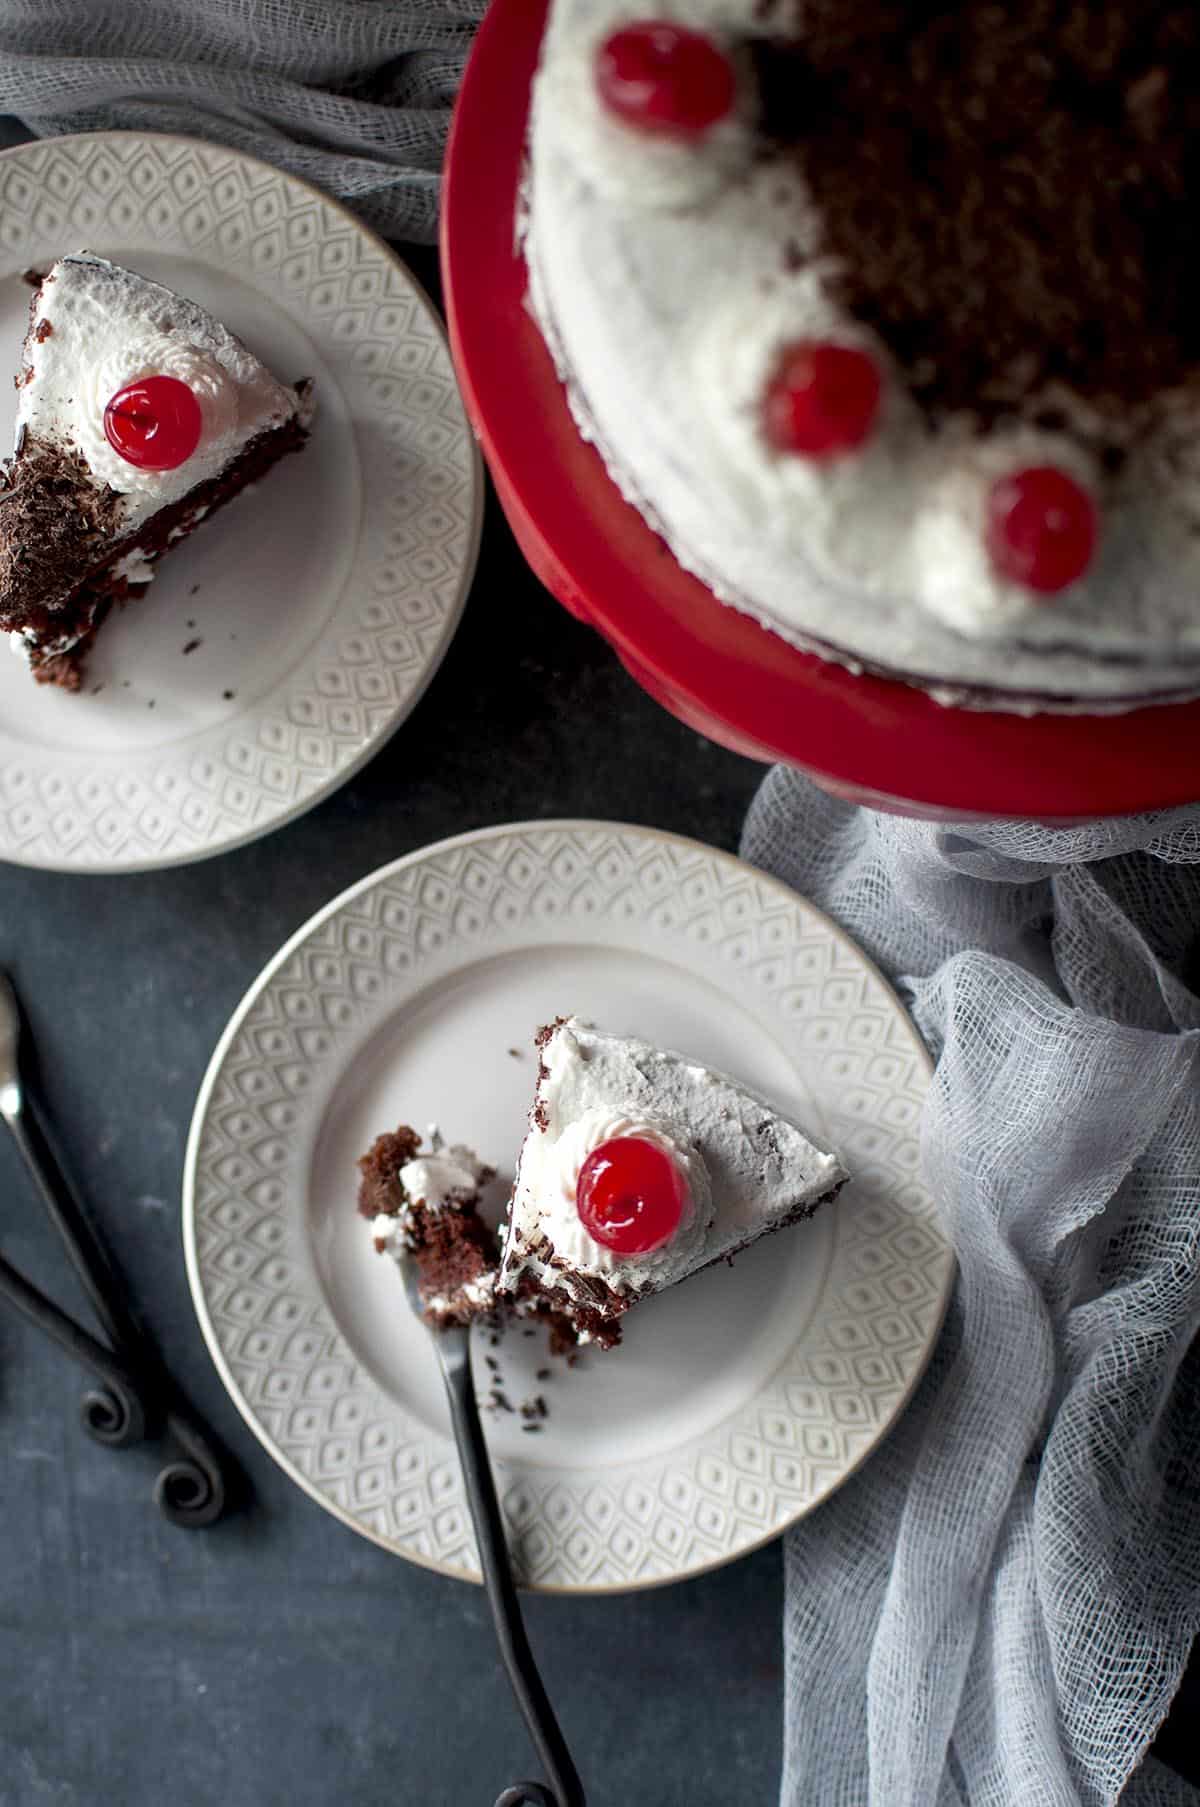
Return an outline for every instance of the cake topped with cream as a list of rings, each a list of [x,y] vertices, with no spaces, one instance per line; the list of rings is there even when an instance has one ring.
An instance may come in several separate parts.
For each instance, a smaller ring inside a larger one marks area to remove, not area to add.
[[[85,251],[58,259],[36,287],[17,382],[16,443],[0,491],[0,622],[41,679],[76,689],[82,658],[111,603],[149,581],[161,554],[306,438],[311,415],[310,384],[285,385],[225,326],[197,303],[106,259]]]
[[[718,596],[793,642],[849,664],[901,674],[941,694],[998,703],[1095,706],[1200,691],[1200,230],[1190,205],[1189,172],[1200,137],[1200,16],[1192,7],[1036,0],[1017,10],[978,0],[921,7],[876,0],[675,0],[645,9],[627,0],[553,0],[534,97],[522,224],[532,303],[579,421],[625,494]]]
[[[702,1063],[639,1039],[605,1033],[574,1018],[561,1018],[538,1032],[539,1074],[505,1230],[496,1292],[519,1306],[539,1305],[573,1327],[577,1341],[609,1346],[619,1340],[621,1318],[634,1303],[742,1250],[763,1235],[807,1217],[840,1189],[847,1176],[839,1161],[755,1093]]]

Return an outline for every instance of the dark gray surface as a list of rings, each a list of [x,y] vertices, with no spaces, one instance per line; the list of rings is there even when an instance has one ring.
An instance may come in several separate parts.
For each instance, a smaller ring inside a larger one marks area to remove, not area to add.
[[[481,1592],[389,1557],[333,1520],[284,1478],[242,1424],[210,1364],[189,1301],[178,1220],[184,1140],[198,1086],[220,1031],[249,982],[289,933],[339,890],[388,859],[452,832],[524,816],[591,815],[650,822],[732,848],[760,768],[720,751],[670,719],[636,689],[598,639],[550,601],[527,573],[493,507],[476,582],[459,635],[418,711],[360,777],[311,814],[263,841],[201,865],[145,876],[88,879],[0,867],[0,952],[27,1006],[65,1149],[168,1357],[246,1467],[256,1496],[250,1509],[210,1532],[184,1533],[162,1523],[149,1502],[152,1456],[97,1450],[76,1426],[80,1376],[10,1314],[0,1317],[0,1801],[6,1806],[326,1807],[331,1803],[489,1807],[502,1787],[532,1766],[496,1660]],[[772,1800],[781,1727],[777,1548],[708,1578],[636,1597],[530,1600],[529,1626],[594,1803],[652,1802],[658,1807]],[[6,1254],[76,1304],[59,1252],[4,1138],[0,1143],[0,1235]]]
[[[528,1749],[496,1663],[482,1593],[384,1554],[333,1520],[284,1478],[242,1424],[210,1364],[189,1301],[178,1222],[183,1149],[194,1098],[216,1039],[246,987],[284,939],[333,894],[387,860],[449,833],[516,818],[582,814],[646,822],[732,849],[760,769],[697,738],[643,697],[598,640],[550,601],[528,574],[492,505],[476,584],[460,632],[421,706],[382,754],[334,799],[266,840],[201,865],[139,877],[85,879],[0,867],[0,959],[14,974],[36,1037],[63,1146],[170,1362],[245,1466],[254,1494],[247,1509],[208,1533],[175,1531],[151,1507],[152,1455],[99,1451],[77,1427],[80,1376],[11,1315],[0,1315],[0,1807],[489,1807],[502,1786],[530,1768]],[[708,1578],[641,1595],[528,1601],[529,1628],[595,1807],[764,1807],[775,1798],[780,1737],[779,1552],[774,1546]],[[77,1308],[58,1249],[5,1139],[0,1140],[0,1245]],[[1181,1727],[1163,1753],[1187,1762],[1193,1740]]]

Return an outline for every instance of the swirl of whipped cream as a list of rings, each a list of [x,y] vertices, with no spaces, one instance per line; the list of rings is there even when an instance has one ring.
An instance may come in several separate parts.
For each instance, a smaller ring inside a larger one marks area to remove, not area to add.
[[[758,108],[749,63],[727,32],[738,27],[725,2],[703,9],[715,15],[707,23],[732,58],[739,78],[734,111],[697,141],[679,141],[634,130],[608,113],[596,92],[595,53],[610,31],[630,23],[625,0],[603,0],[592,29],[583,35],[557,26],[553,17],[544,45],[534,104],[559,142],[562,155],[588,174],[588,184],[605,197],[649,211],[695,207],[738,176],[749,161],[754,147],[750,129]]]
[[[203,424],[197,453],[216,446],[235,432],[238,418],[238,394],[236,382],[219,363],[167,334],[154,333],[137,338],[105,354],[81,372],[74,398],[74,427],[77,446],[95,477],[120,493],[151,494],[162,490],[168,473],[140,468],[123,459],[110,445],[104,431],[104,414],[109,401],[120,389],[149,375],[168,375],[188,384],[200,405]]]
[[[913,403],[892,375],[886,351],[871,333],[846,317],[828,293],[834,267],[817,259],[798,272],[776,280],[769,291],[721,301],[699,326],[690,353],[694,395],[706,412],[727,505],[737,512],[743,530],[815,566],[827,577],[878,591],[901,570],[913,518],[922,503],[925,479],[925,436]],[[852,458],[812,459],[774,451],[762,430],[763,401],[781,351],[796,341],[828,341],[866,351],[886,375],[879,420],[868,442]]]
[[[686,1269],[698,1254],[714,1215],[709,1176],[697,1149],[677,1135],[673,1127],[638,1113],[596,1105],[568,1124],[553,1145],[545,1148],[537,1181],[542,1225],[557,1253],[577,1269],[599,1274],[618,1291],[633,1289],[648,1280],[661,1281],[668,1273]],[[677,1166],[685,1182],[684,1210],[679,1227],[667,1243],[642,1255],[623,1255],[596,1242],[581,1222],[576,1206],[578,1179],[583,1164],[593,1151],[608,1140],[637,1136],[659,1147]]]

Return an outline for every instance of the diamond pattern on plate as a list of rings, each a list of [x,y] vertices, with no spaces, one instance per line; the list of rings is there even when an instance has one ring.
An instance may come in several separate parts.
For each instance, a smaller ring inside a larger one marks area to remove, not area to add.
[[[371,455],[364,458],[363,530],[341,603],[319,644],[248,715],[180,743],[129,754],[121,779],[97,782],[93,763],[62,751],[40,751],[36,776],[23,765],[23,749],[0,738],[0,857],[35,866],[114,869],[166,864],[211,852],[289,818],[327,793],[414,704],[455,622],[474,554],[480,501],[480,473],[440,323],[402,265],[346,212],[311,188],[221,147],[169,136],[94,134],[23,145],[0,156],[0,256],[9,273],[43,266],[67,245],[119,246],[122,257],[167,249],[230,268],[296,319],[316,345],[352,419],[372,425]]]
[[[657,950],[683,964],[696,961],[695,925],[707,928],[702,959],[723,984],[756,986],[782,1037],[846,1067],[852,1098],[838,1127],[865,1196],[840,1218],[822,1299],[781,1368],[740,1412],[670,1455],[587,1476],[552,1468],[502,1469],[497,1477],[517,1556],[530,1583],[577,1590],[632,1587],[698,1571],[755,1546],[816,1505],[865,1456],[904,1404],[928,1356],[948,1290],[952,1260],[931,1199],[917,1178],[919,1119],[929,1061],[895,996],[851,944],[818,912],[740,862],[692,843],[629,827],[572,822],[490,830],[434,847],[385,869],[335,906],[246,998],[198,1105],[187,1184],[187,1219],[198,1308],[212,1349],[247,1416],[273,1451],[317,1497],[359,1529],[416,1559],[459,1574],[478,1570],[453,1450],[406,1414],[354,1361],[295,1247],[289,1201],[304,1195],[297,1140],[277,1125],[324,1073],[334,1075],[405,997],[466,960],[544,944],[548,917],[565,937]]]

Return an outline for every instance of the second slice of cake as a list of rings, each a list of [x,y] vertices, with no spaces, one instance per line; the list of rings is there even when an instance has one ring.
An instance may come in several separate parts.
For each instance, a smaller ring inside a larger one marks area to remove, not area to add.
[[[636,1302],[740,1251],[763,1235],[804,1219],[835,1196],[848,1177],[840,1162],[745,1086],[678,1053],[594,1029],[572,1017],[545,1026],[537,1036],[540,1064],[528,1135],[521,1150],[497,1283],[498,1295],[519,1305],[537,1302],[571,1324],[579,1342],[610,1346],[619,1340],[621,1316]]]
[[[281,384],[243,343],[204,308],[144,276],[82,250],[55,262],[34,293],[18,382],[17,432],[13,455],[0,475],[0,625],[39,681],[78,690],[83,661],[112,604],[140,592],[153,576],[158,559],[285,455],[303,448],[312,416],[311,383]]]

